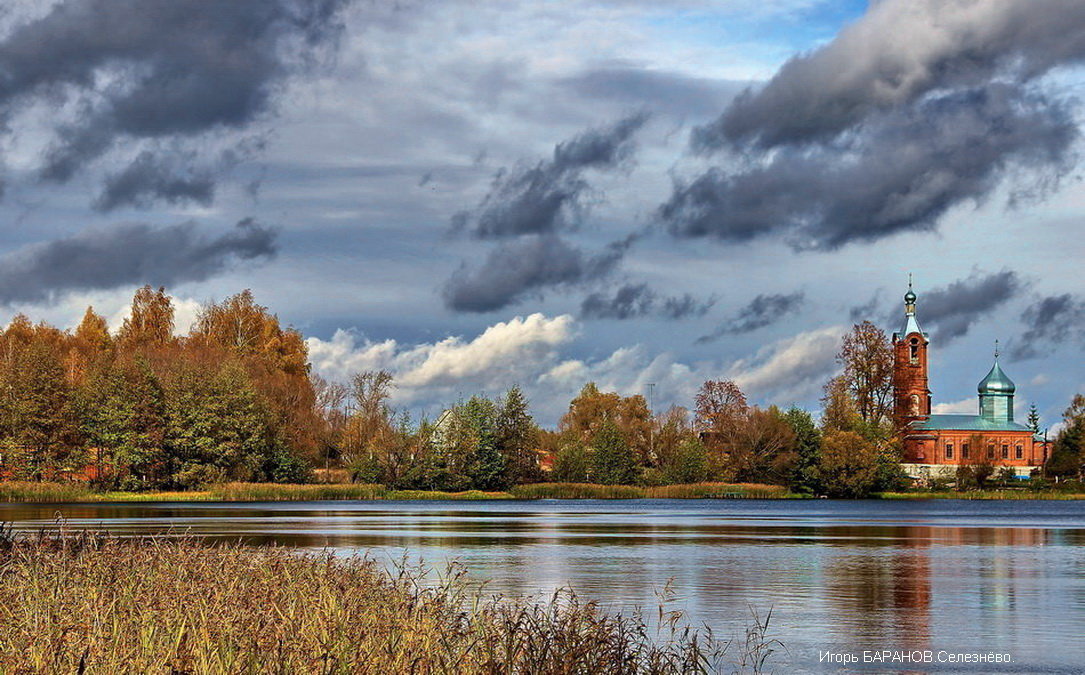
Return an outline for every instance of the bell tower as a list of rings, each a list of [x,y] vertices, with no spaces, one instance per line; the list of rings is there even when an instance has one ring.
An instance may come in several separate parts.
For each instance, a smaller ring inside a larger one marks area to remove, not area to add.
[[[931,415],[931,394],[928,383],[928,336],[920,327],[916,318],[916,305],[917,297],[912,288],[911,275],[909,275],[909,288],[904,297],[905,313],[904,322],[900,331],[894,333],[892,339],[894,358],[893,380],[894,410],[894,422],[901,428],[916,420],[926,420]]]

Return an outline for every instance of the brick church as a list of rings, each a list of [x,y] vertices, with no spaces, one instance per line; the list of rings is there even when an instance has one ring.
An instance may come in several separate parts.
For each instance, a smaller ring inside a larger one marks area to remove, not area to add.
[[[954,473],[957,466],[990,463],[998,469],[1011,466],[1019,476],[1026,477],[1046,461],[1048,449],[1045,440],[1026,426],[1014,421],[1014,403],[1015,385],[1000,367],[996,348],[994,364],[978,386],[978,414],[932,414],[931,393],[928,382],[928,335],[921,329],[916,316],[916,296],[910,285],[904,299],[905,315],[901,329],[893,334],[894,369],[893,374],[894,418],[902,434],[904,470],[915,478],[923,478]]]

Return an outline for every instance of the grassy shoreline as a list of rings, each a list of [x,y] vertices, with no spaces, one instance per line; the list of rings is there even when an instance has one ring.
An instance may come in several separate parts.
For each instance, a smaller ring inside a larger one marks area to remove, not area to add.
[[[692,629],[681,624],[682,615],[660,609],[660,628],[649,628],[641,615],[611,615],[566,590],[547,597],[493,598],[466,582],[466,569],[454,566],[436,578],[411,567],[390,573],[367,557],[344,557],[289,548],[205,545],[193,540],[146,537],[121,540],[88,533],[53,532],[19,537],[0,529],[0,566],[5,572],[0,591],[0,672],[66,673],[145,672],[208,673],[577,673],[582,672],[651,673],[760,672],[779,643],[766,637],[768,622],[754,615],[743,642],[720,641],[707,629]]]
[[[259,483],[232,483],[214,486],[202,491],[174,492],[96,492],[82,484],[0,482],[0,503],[115,503],[138,502],[256,502],[281,501],[406,500],[459,501],[472,500],[607,499],[809,499],[808,495],[795,494],[780,486],[752,484],[702,483],[651,487],[570,483],[544,483],[515,486],[508,491],[492,492],[473,490],[458,492],[411,490],[393,490],[377,484],[320,484],[298,485]],[[1008,490],[991,489],[965,492],[948,491],[936,492],[923,491],[878,493],[871,498],[891,500],[945,499],[982,500],[1085,500],[1085,495],[1052,491]]]

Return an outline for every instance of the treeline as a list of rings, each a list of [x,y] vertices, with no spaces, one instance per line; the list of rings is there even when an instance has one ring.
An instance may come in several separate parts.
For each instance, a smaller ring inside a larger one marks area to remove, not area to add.
[[[573,400],[555,430],[541,429],[531,417],[524,393],[516,386],[494,400],[480,395],[455,403],[435,419],[413,420],[388,405],[396,383],[384,370],[358,373],[347,382],[329,382],[311,373],[304,339],[254,300],[249,291],[203,306],[187,336],[174,336],[174,308],[164,290],[143,287],[134,296],[130,315],[115,336],[91,307],[77,328],[69,332],[17,315],[0,335],[0,478],[46,481],[77,479],[113,489],[189,489],[227,481],[304,483],[319,474],[402,489],[455,491],[496,490],[539,481],[649,486],[714,481],[774,484],[808,494],[854,497],[910,485],[900,468],[899,434],[891,422],[893,357],[887,335],[866,321],[844,335],[837,359],[842,372],[825,384],[819,421],[804,409],[751,406],[737,384],[726,380],[704,382],[690,408],[676,407],[655,415],[642,395],[622,396],[587,383]],[[1048,477],[1081,477],[1085,462],[1085,398],[1078,396],[1070,407],[1046,468]],[[981,467],[963,467],[957,487],[981,485],[992,473]]]

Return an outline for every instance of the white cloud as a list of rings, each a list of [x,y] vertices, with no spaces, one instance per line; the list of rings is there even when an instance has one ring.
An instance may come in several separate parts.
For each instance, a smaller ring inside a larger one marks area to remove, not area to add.
[[[316,371],[328,377],[341,380],[363,370],[386,369],[394,375],[396,386],[392,399],[400,404],[421,401],[441,402],[441,398],[458,389],[475,390],[493,394],[514,384],[535,379],[538,372],[557,360],[559,347],[569,343],[576,334],[574,319],[567,314],[552,318],[538,313],[495,324],[470,341],[456,335],[437,342],[406,347],[391,339],[377,343],[359,339],[355,333],[339,329],[329,342],[314,337],[307,340],[311,361]]]
[[[753,357],[736,360],[729,373],[729,377],[752,398],[771,396],[778,404],[807,399],[816,394],[827,379],[837,368],[835,357],[840,345],[841,336],[848,330],[843,326],[831,326],[801,333],[792,337],[783,339],[759,349]]]
[[[932,405],[931,410],[932,414],[978,414],[978,399],[974,395],[957,401],[937,403]]]

